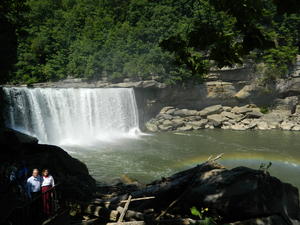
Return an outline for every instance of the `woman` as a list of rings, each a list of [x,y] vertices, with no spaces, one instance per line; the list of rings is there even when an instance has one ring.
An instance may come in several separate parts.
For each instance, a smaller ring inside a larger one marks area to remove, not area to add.
[[[42,194],[43,206],[43,210],[44,214],[48,217],[51,216],[52,212],[52,205],[53,190],[49,190],[54,188],[54,180],[52,176],[49,173],[48,169],[44,169],[42,172],[43,179],[41,187],[42,187]]]

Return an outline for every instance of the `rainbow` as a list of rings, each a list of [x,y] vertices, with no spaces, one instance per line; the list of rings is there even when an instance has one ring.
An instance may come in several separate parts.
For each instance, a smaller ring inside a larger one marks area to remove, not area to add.
[[[279,154],[269,153],[265,152],[261,153],[254,152],[250,153],[242,152],[244,153],[238,152],[234,153],[225,153],[220,161],[221,165],[223,163],[226,165],[233,161],[237,163],[237,162],[241,165],[240,161],[241,162],[249,163],[249,162],[253,163],[257,163],[257,167],[259,167],[261,163],[265,163],[272,162],[273,164],[284,165],[291,167],[298,167],[300,170],[300,158],[285,157]],[[204,162],[209,158],[209,154],[203,154],[203,155],[186,159],[176,164],[175,167],[191,167]]]

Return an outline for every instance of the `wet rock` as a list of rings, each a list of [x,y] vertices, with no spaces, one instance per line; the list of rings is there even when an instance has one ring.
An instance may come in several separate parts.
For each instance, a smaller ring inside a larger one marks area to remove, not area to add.
[[[176,110],[173,114],[176,116],[181,116],[185,117],[190,116],[194,116],[198,115],[198,111],[194,110],[182,109],[178,110]]]
[[[157,124],[156,126],[154,123],[148,122],[145,124],[146,129],[151,132],[157,132],[158,130]]]
[[[228,112],[230,112],[232,109],[232,107],[227,106],[223,106],[223,111]]]
[[[291,129],[294,131],[300,131],[300,125],[296,124],[298,125],[296,125]]]
[[[167,125],[161,124],[163,125],[159,125],[158,128],[162,131],[169,131],[173,129],[173,127],[169,125]]]
[[[219,114],[215,114],[207,116],[208,121],[212,123],[212,125],[216,127],[220,127],[224,121],[228,120],[227,118]]]
[[[267,130],[272,129],[267,125],[269,124],[265,121],[258,121],[257,124],[257,129],[262,130]]]
[[[235,124],[231,126],[230,125],[230,129],[235,130],[247,130],[248,128],[248,127],[242,124]]]
[[[248,119],[249,118],[259,118],[263,116],[263,113],[260,112],[258,108],[257,110],[253,110],[251,111],[246,113]]]
[[[170,114],[174,112],[175,110],[175,108],[171,106],[167,106],[167,107],[162,108],[160,112],[160,114],[166,114],[166,113]]]
[[[237,119],[241,116],[239,115],[237,115],[231,112],[229,112],[225,111],[221,113],[221,115],[230,119],[234,119],[232,120]]]
[[[189,131],[193,130],[193,126],[189,125],[184,125],[186,126],[180,127],[176,130],[178,131]]]
[[[236,106],[230,111],[237,114],[245,114],[253,111],[251,110],[253,109],[246,107],[238,107]]]
[[[223,107],[220,105],[215,105],[213,106],[207,107],[200,111],[199,114],[201,116],[207,116],[209,115],[221,113],[223,111]]]
[[[185,122],[183,118],[177,118],[172,120],[173,126],[178,127],[183,126]]]
[[[208,122],[208,120],[206,119],[201,119],[203,120],[190,122],[187,124],[190,125],[194,128],[193,129],[197,130],[200,129],[205,128],[205,126]]]
[[[169,126],[173,126],[173,121],[168,120],[164,120],[162,123],[162,125],[167,126],[165,127]]]
[[[292,129],[295,125],[293,122],[289,121],[284,121],[280,124],[280,128],[283,130],[292,130]]]

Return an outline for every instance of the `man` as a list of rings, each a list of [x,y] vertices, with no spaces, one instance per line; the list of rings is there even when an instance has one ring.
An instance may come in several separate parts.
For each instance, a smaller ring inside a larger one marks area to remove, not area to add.
[[[28,194],[31,199],[34,199],[40,195],[41,191],[42,178],[39,174],[39,170],[38,169],[34,169],[31,177],[27,179],[27,190]]]
[[[41,215],[42,209],[41,192],[42,178],[39,174],[39,170],[38,169],[34,169],[32,173],[32,176],[29,178],[27,180],[26,186],[28,194],[32,201],[31,204],[31,214],[30,218],[32,219],[31,224],[38,225],[36,224],[40,224],[42,218]]]

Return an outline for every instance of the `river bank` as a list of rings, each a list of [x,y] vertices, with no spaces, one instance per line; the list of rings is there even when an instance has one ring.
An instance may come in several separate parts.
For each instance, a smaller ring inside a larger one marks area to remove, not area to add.
[[[199,110],[179,109],[171,106],[163,108],[156,117],[147,122],[145,125],[148,131],[152,132],[175,131],[188,131],[204,129],[212,129],[216,128],[236,130],[248,130],[252,129],[259,130],[265,130],[278,129],[292,131],[300,131],[300,105],[295,105],[294,110],[284,109],[277,109],[270,111],[266,108],[260,108],[253,104],[248,104],[240,107],[236,106],[234,107],[218,105],[215,105]]]

